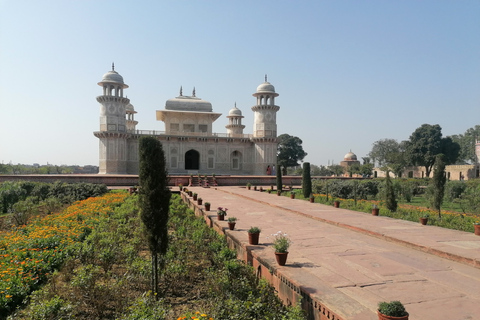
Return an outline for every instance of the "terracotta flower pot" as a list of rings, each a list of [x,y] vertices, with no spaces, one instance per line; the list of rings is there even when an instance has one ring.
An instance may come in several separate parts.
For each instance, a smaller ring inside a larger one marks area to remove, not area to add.
[[[281,191],[278,190],[277,192],[277,196],[281,196]]]
[[[199,195],[194,194],[193,196],[193,200],[196,201],[198,196]]]
[[[295,199],[295,194],[291,194],[290,197],[291,199]]]
[[[372,208],[372,215],[377,216],[379,215],[379,208]]]
[[[224,221],[224,217],[226,216],[217,214],[217,217],[219,221]]]
[[[334,201],[334,206],[335,208],[339,208],[340,204],[340,202],[338,201]]]
[[[380,320],[408,320],[409,316],[408,314],[405,316],[399,317],[389,316],[382,314],[377,310],[378,318]]]
[[[205,204],[205,211],[210,211],[210,206],[212,205],[208,204]]]
[[[203,199],[197,199],[197,201],[198,205],[202,205],[203,201]]]
[[[474,225],[474,234],[480,236],[480,225]]]
[[[283,253],[275,252],[276,262],[277,260],[278,265],[283,266],[285,265],[287,260],[288,254],[288,252]]]
[[[228,222],[229,230],[234,230],[236,223],[234,222]]]
[[[423,217],[419,218],[420,223],[423,225],[427,225],[428,221],[428,218],[424,218]]]
[[[254,245],[258,245],[259,241],[259,234],[261,233],[248,233],[249,240],[249,244]]]
[[[309,198],[310,203],[314,203],[314,199],[315,200],[312,196],[312,198]]]

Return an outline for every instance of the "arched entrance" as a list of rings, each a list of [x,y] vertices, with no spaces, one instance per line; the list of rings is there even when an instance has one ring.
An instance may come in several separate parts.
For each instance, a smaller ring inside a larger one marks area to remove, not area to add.
[[[185,170],[199,170],[199,160],[200,156],[198,151],[192,150],[190,150],[185,153]]]

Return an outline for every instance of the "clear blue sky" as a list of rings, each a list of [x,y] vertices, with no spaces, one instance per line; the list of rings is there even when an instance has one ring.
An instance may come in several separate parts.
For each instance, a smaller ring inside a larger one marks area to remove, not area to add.
[[[54,164],[98,165],[98,140],[91,132],[99,130],[99,106],[95,98],[103,92],[97,84],[113,62],[129,87],[125,92],[137,111],[138,130],[164,130],[163,122],[155,121],[155,111],[164,108],[166,100],[177,96],[181,85],[187,95],[195,85],[197,96],[212,103],[214,112],[224,113],[214,124],[214,132],[225,133],[226,115],[236,102],[244,115],[245,133],[253,132],[252,95],[266,74],[280,95],[275,101],[281,108],[277,115],[278,131],[300,137],[308,155],[305,160],[318,165],[341,161],[350,149],[360,158],[366,156],[375,141],[385,138],[406,140],[415,129],[425,123],[442,125],[444,135],[459,134],[480,123],[480,0],[459,0],[285,1],[46,1],[0,0],[0,162]]]

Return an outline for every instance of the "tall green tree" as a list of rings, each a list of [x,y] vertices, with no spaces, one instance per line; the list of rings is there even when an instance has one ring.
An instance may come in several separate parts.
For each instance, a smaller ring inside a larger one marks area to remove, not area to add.
[[[397,208],[397,202],[393,185],[392,181],[390,177],[390,173],[388,169],[387,169],[386,173],[385,184],[385,204],[388,210],[392,212],[396,212]]]
[[[301,139],[295,136],[291,136],[287,134],[281,134],[277,139],[278,143],[277,152],[277,159],[278,163],[282,168],[284,176],[286,173],[286,168],[288,167],[299,166],[298,162],[303,160],[307,154],[303,149],[302,144],[303,143]],[[280,170],[280,167],[277,168]]]
[[[372,149],[369,154],[369,157],[380,166],[393,172],[397,177],[400,176],[403,171],[407,165],[407,159],[405,155],[405,151],[407,143],[403,141],[399,143],[394,139],[384,139],[376,141],[373,145]]]
[[[310,163],[308,162],[304,162],[306,163],[303,163],[302,185],[303,197],[307,198],[311,195],[312,191],[312,182],[311,178]]]
[[[157,299],[158,299],[159,266],[162,270],[165,262],[165,256],[168,246],[168,232],[167,227],[169,211],[169,205],[171,194],[168,185],[168,174],[166,168],[166,161],[161,143],[155,137],[142,137],[139,141],[139,201],[142,221],[151,254],[152,270],[151,287]]]
[[[443,202],[445,191],[446,176],[445,169],[444,154],[437,154],[433,172],[433,178],[431,182],[433,190],[432,189],[433,193],[431,199],[431,204],[433,209],[438,210],[438,215],[441,220],[441,206]]]
[[[476,156],[475,149],[476,140],[480,140],[480,124],[473,127],[468,129],[464,134],[454,135],[451,137],[453,141],[459,144],[460,148],[459,154],[458,161],[462,163],[476,163],[478,160]]]
[[[283,186],[282,181],[282,171],[278,162],[277,161],[276,179],[276,183],[277,191],[282,191]]]
[[[411,163],[415,165],[424,166],[426,170],[426,176],[429,177],[437,156],[440,153],[444,154],[445,164],[453,164],[457,160],[459,153],[460,146],[450,138],[442,138],[441,126],[437,125],[424,124],[415,130],[412,134],[407,144],[407,155]]]

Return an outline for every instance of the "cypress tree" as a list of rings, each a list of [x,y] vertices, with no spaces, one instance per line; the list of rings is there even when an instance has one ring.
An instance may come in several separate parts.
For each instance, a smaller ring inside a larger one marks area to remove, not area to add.
[[[393,184],[389,175],[390,171],[387,169],[386,173],[385,186],[385,193],[386,199],[385,203],[388,210],[392,212],[396,212],[397,208],[397,203],[393,186]]]
[[[439,153],[436,157],[434,167],[433,178],[431,182],[433,187],[433,196],[431,202],[432,208],[438,211],[439,218],[441,219],[441,206],[443,202],[445,187],[446,179],[445,168],[444,155]]]
[[[151,276],[151,281],[152,291],[158,300],[158,274],[159,266],[163,270],[165,258],[164,257],[168,247],[168,232],[167,228],[169,209],[169,205],[171,194],[168,185],[168,177],[165,158],[161,143],[155,137],[142,137],[139,141],[139,201],[141,218],[151,254],[152,269]]]
[[[312,185],[310,167],[310,163],[306,161],[303,165],[302,182],[302,189],[304,198],[308,198],[311,195],[312,191]]]
[[[276,179],[277,191],[282,191],[282,185],[283,187],[282,180],[282,168],[278,162],[277,164]]]

